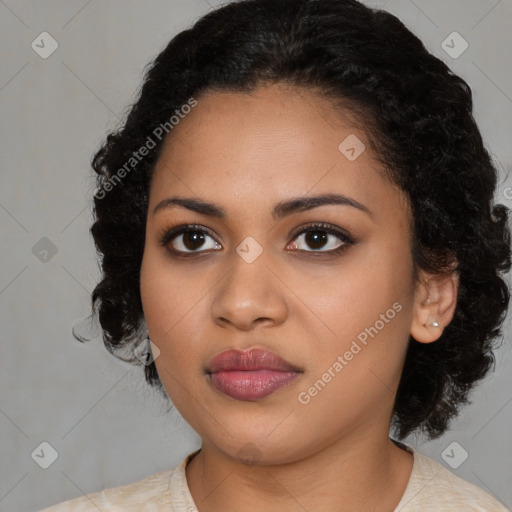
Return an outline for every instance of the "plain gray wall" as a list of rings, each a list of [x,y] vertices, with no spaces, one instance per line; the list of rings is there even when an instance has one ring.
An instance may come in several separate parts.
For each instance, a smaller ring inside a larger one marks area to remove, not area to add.
[[[38,0],[0,0],[1,67],[0,72],[1,174],[0,201],[0,320],[2,349],[0,381],[0,511],[32,511],[89,492],[134,481],[152,473],[173,467],[201,443],[199,438],[175,411],[165,414],[166,403],[145,385],[141,368],[126,365],[107,353],[99,337],[84,345],[72,338],[71,327],[89,314],[90,294],[99,276],[93,244],[88,231],[91,224],[90,202],[94,184],[88,162],[109,128],[115,127],[140,85],[143,68],[178,31],[221,3],[217,0]],[[396,13],[425,43],[427,47],[467,80],[474,91],[476,117],[488,147],[502,171],[497,200],[512,207],[512,176],[507,177],[512,161],[512,71],[509,52],[512,45],[512,3],[508,0],[377,0],[366,3]],[[473,404],[465,408],[451,430],[435,442],[425,443],[413,438],[406,441],[512,507],[512,365],[510,317],[506,325],[506,341],[496,354],[496,370],[472,394]],[[470,454],[457,470],[449,467],[440,454],[455,440]],[[470,44],[459,58],[449,57],[440,43],[455,30]],[[48,469],[42,469],[30,456],[42,442],[49,442],[59,456]],[[60,45],[51,56],[44,60],[30,46],[46,30]],[[43,249],[49,250],[44,263],[33,253]]]

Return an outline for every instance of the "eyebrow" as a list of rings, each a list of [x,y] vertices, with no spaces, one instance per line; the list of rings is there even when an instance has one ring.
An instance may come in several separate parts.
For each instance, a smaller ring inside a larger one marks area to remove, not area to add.
[[[349,197],[338,194],[331,193],[314,196],[306,196],[293,198],[279,202],[273,207],[272,216],[276,219],[281,219],[294,213],[308,210],[325,205],[346,205],[351,206],[373,217],[373,214],[370,209],[361,203]],[[227,212],[219,205],[191,197],[189,198],[173,196],[160,201],[155,207],[153,211],[153,215],[162,210],[170,209],[179,206],[204,215],[223,220],[227,218]]]

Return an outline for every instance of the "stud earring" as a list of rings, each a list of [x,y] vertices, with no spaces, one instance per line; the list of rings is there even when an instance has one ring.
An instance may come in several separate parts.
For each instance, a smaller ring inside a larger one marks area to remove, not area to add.
[[[422,324],[426,327],[429,326],[435,327],[439,327],[439,323],[437,321],[433,316],[429,316],[429,317],[426,324]]]

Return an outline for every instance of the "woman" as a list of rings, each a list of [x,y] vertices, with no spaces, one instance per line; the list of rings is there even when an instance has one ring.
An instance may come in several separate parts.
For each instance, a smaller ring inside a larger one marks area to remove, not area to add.
[[[189,455],[179,466],[134,483],[64,502],[45,511],[125,510],[274,511],[506,511],[505,507],[489,494],[388,435],[391,426],[398,440],[415,431],[434,439],[444,433],[476,383],[488,373],[510,295],[501,275],[511,266],[507,207],[492,204],[497,176],[472,115],[471,90],[392,15],[349,0],[239,0],[213,11],[171,41],[148,70],[139,98],[121,129],[110,134],[92,162],[98,177],[92,233],[102,258],[103,275],[91,298],[98,311],[106,345],[113,353],[145,363],[146,381],[161,390],[202,438],[202,447]]]

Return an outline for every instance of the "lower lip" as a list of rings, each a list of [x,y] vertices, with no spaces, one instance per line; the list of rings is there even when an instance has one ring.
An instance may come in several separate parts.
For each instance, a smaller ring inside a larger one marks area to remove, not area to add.
[[[215,388],[225,394],[237,400],[252,401],[266,397],[282,387],[287,385],[297,377],[298,373],[294,372],[287,372],[262,369],[261,370],[245,371],[219,371],[209,375],[210,381]]]

